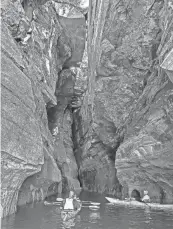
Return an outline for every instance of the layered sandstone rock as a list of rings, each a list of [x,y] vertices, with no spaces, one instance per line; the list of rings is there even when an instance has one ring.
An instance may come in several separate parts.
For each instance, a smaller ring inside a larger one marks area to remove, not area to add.
[[[121,183],[124,187],[124,195],[130,195],[133,189],[137,189],[143,196],[143,191],[147,189],[153,202],[169,203],[173,203],[173,153],[172,149],[173,143],[173,105],[172,96],[173,92],[172,75],[172,68],[173,64],[172,57],[172,46],[173,48],[172,33],[173,29],[172,18],[173,9],[170,4],[170,0],[167,5],[165,4],[160,12],[161,18],[161,27],[162,31],[161,40],[157,50],[156,62],[150,75],[147,81],[147,84],[134,109],[127,123],[127,129],[124,142],[119,148],[117,152],[116,162],[115,165],[118,171],[118,177]]]
[[[173,189],[172,114],[173,50],[172,25],[173,5],[172,0],[165,1],[137,0],[132,1],[98,0],[92,1],[87,15],[88,0],[72,0],[49,1],[43,0],[35,1],[2,1],[2,131],[2,204],[4,216],[14,212],[17,205],[40,200],[51,194],[82,186],[85,190],[104,192],[120,197],[129,196],[135,188],[143,195],[144,189],[148,189],[153,201],[172,202]],[[86,26],[86,19],[88,30],[87,37],[85,36]],[[87,39],[87,46],[85,46],[85,39]]]
[[[89,60],[88,79],[88,93],[85,94],[84,102],[81,109],[76,115],[80,121],[76,127],[77,134],[76,138],[78,143],[76,153],[80,161],[80,173],[81,181],[86,189],[99,191],[110,190],[109,193],[113,193],[120,196],[121,184],[123,187],[122,192],[123,196],[130,195],[134,188],[139,190],[142,196],[145,188],[150,191],[154,190],[151,196],[154,201],[171,202],[172,190],[172,162],[173,158],[172,151],[172,119],[171,114],[172,104],[171,100],[172,92],[172,34],[172,1],[165,2],[161,1],[115,1],[111,0],[103,1],[99,0],[92,2],[89,13],[88,52]],[[114,158],[120,186],[115,178],[116,171],[112,162]],[[108,182],[108,189],[104,188]]]
[[[43,199],[47,196],[62,191],[64,178],[73,181],[68,183],[66,188],[79,187],[79,183],[77,179],[77,167],[73,152],[73,146],[70,133],[72,121],[68,107],[72,100],[74,83],[73,82],[69,94],[68,83],[68,75],[65,70],[63,74],[62,68],[68,68],[77,65],[81,60],[83,55],[85,40],[85,29],[86,29],[84,17],[80,19],[70,19],[58,16],[55,6],[55,2],[51,1],[18,1],[2,1],[2,64],[2,155],[1,169],[2,169],[2,197],[3,217],[16,211],[16,206],[30,202],[38,201]],[[63,117],[56,121],[65,123],[64,129],[65,137],[60,131],[60,144],[56,142],[56,133],[58,133],[58,125],[55,131],[51,129],[49,121],[49,110],[57,106],[58,117]],[[66,166],[64,174],[61,167],[59,158],[62,152]],[[74,2],[73,6],[80,8],[80,2]],[[64,79],[58,75],[61,72]],[[75,76],[70,80],[75,82]]]
[[[87,91],[82,95],[84,96],[82,105],[80,110],[76,110],[74,113],[75,132],[75,154],[80,168],[79,170],[80,180],[83,188],[92,191],[105,192],[120,195],[120,187],[116,177],[116,171],[114,167],[114,157],[113,155],[116,149],[116,139],[110,139],[113,135],[116,128],[112,127],[113,122],[104,116],[104,105],[102,106],[99,100],[99,96],[95,96],[97,90],[99,91],[98,85],[96,85],[96,66],[98,65],[100,58],[101,42],[103,35],[104,24],[106,19],[106,14],[109,3],[108,1],[94,1],[90,7],[88,22],[88,61],[88,73],[86,73],[88,78]],[[104,132],[104,125],[108,127]],[[110,132],[110,136],[107,136],[108,132]]]

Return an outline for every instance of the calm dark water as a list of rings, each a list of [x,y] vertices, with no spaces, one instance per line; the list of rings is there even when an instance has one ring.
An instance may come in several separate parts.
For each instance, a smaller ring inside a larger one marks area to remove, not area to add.
[[[60,216],[60,210],[58,206],[44,206],[43,203],[38,203],[33,205],[29,205],[19,208],[17,214],[13,215],[2,220],[1,228],[4,229],[63,229],[67,228],[82,229],[173,229],[173,212],[163,211],[153,211],[148,209],[144,210],[139,208],[138,209],[126,207],[118,207],[108,204],[104,197],[96,194],[83,192],[79,197],[83,200],[89,200],[101,203],[101,208],[97,211],[92,211],[87,207],[82,208],[80,214],[76,216],[75,220],[68,223],[64,224],[63,223]]]

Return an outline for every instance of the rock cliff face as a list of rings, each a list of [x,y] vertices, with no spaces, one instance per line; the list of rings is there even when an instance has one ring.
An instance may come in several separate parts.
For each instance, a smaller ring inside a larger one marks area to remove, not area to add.
[[[143,190],[148,189],[152,201],[164,203],[173,203],[173,137],[173,103],[172,99],[173,91],[172,77],[173,75],[172,68],[173,64],[172,53],[173,42],[172,37],[173,26],[172,19],[173,8],[172,1],[161,1],[154,4],[149,12],[147,9],[147,13],[155,22],[158,21],[158,29],[160,29],[160,34],[152,42],[153,44],[150,51],[152,59],[150,68],[148,74],[144,79],[146,83],[129,117],[126,122],[126,129],[123,144],[118,148],[115,165],[118,171],[118,177],[124,188],[124,195],[131,194],[133,189],[137,189],[143,195]]]
[[[16,206],[27,203],[41,200],[54,193],[61,193],[62,189],[76,188],[80,187],[78,179],[78,170],[73,151],[72,133],[71,129],[72,121],[72,112],[70,106],[74,92],[75,74],[69,68],[79,66],[79,62],[82,60],[85,44],[86,25],[84,15],[86,9],[81,6],[79,1],[70,2],[61,1],[57,3],[53,1],[26,1],[12,1],[3,1],[1,6],[2,26],[2,83],[2,151],[1,155],[2,187],[1,196],[2,200],[3,216],[16,212]]]
[[[147,189],[153,201],[173,203],[173,65],[173,0],[121,0],[92,0],[88,9],[89,1],[81,0],[61,0],[57,1],[37,0],[7,0],[3,0],[1,5],[2,27],[2,40],[1,44],[2,56],[2,144],[1,149],[2,187],[1,196],[2,200],[3,216],[14,213],[17,205],[43,200],[47,196],[74,188],[75,189],[83,188],[87,190],[110,194],[123,198],[130,195],[135,188],[143,195],[143,191]],[[88,32],[86,37],[86,26]]]
[[[173,64],[172,59],[172,50],[173,44],[172,39],[173,23],[172,25],[173,1],[154,1],[148,0],[140,1],[136,0],[132,1],[127,1],[100,0],[91,2],[89,13],[88,50],[89,63],[88,64],[88,91],[85,96],[82,108],[75,114],[77,136],[77,147],[76,153],[80,159],[80,177],[82,185],[86,189],[109,193],[123,197],[130,196],[132,191],[136,188],[143,196],[143,191],[147,189],[153,201],[172,203],[173,187],[173,154],[172,147],[173,143],[172,112],[172,68]]]

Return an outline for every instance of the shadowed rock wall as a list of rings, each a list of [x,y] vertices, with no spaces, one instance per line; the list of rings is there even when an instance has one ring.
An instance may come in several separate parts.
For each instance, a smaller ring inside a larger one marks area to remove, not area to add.
[[[84,16],[80,13],[81,17],[78,19],[69,19],[58,15],[58,9],[64,8],[63,1],[57,9],[55,1],[3,1],[1,6],[2,26],[2,83],[2,124],[1,169],[2,173],[1,186],[1,203],[3,210],[3,216],[14,213],[17,205],[43,200],[45,197],[54,193],[61,193],[62,189],[79,188],[79,182],[77,179],[77,168],[76,161],[73,154],[73,145],[71,137],[71,126],[72,122],[70,109],[68,107],[72,100],[75,76],[70,69],[64,70],[64,67],[67,68],[78,65],[82,58],[85,44],[85,32],[86,28]],[[72,16],[79,8],[83,12],[79,2],[74,2],[72,8],[78,7],[75,12],[70,11]],[[64,159],[60,159],[62,153]],[[56,122],[56,126],[51,124]]]
[[[88,44],[88,66],[86,62],[86,65],[88,69],[87,76],[88,77],[87,84],[87,91],[82,94],[84,94],[83,103],[80,110],[77,110],[74,114],[75,130],[76,136],[74,140],[76,144],[75,153],[79,166],[79,175],[82,186],[85,190],[103,192],[120,196],[121,194],[121,187],[116,177],[116,170],[114,165],[115,153],[120,140],[119,136],[115,139],[116,128],[112,119],[107,116],[106,118],[104,105],[98,100],[101,100],[100,95],[97,96],[97,92],[99,92],[99,88],[96,84],[97,67],[100,61],[101,44],[104,34],[103,35],[107,11],[109,5],[109,1],[93,1],[90,6],[90,9],[88,17],[88,34],[87,38]],[[110,116],[115,114],[109,113]],[[104,94],[108,95],[104,92],[102,93]]]

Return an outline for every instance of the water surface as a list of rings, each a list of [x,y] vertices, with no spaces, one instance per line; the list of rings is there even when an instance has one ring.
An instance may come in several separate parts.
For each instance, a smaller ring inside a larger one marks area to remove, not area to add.
[[[75,220],[64,224],[61,219],[60,214],[60,208],[57,206],[46,206],[42,203],[32,204],[25,206],[19,208],[17,213],[2,220],[1,228],[4,229],[63,229],[67,228],[82,229],[173,229],[173,211],[167,211],[143,209],[137,209],[130,207],[122,207],[115,206],[108,204],[106,200],[103,196],[97,194],[84,192],[79,196],[83,200],[89,200],[101,203],[101,208],[97,211],[91,211],[87,206],[82,208],[80,214],[76,216]]]

